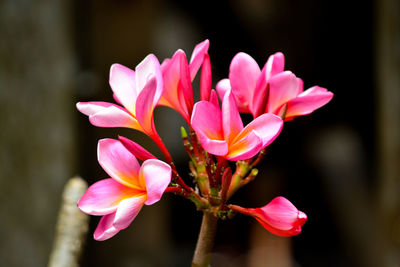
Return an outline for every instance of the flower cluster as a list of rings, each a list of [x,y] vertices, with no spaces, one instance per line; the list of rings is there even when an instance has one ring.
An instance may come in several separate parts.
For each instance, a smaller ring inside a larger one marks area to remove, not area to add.
[[[255,179],[258,171],[255,167],[265,155],[266,147],[278,137],[285,121],[310,113],[329,102],[334,95],[324,88],[316,86],[304,91],[302,80],[289,71],[284,71],[284,57],[282,53],[272,55],[261,70],[253,58],[244,53],[238,53],[231,62],[228,79],[223,79],[217,83],[216,90],[212,90],[211,65],[208,53],[209,40],[196,45],[189,62],[183,50],[178,50],[171,58],[165,59],[161,65],[155,55],[150,54],[133,70],[118,64],[111,65],[109,81],[116,104],[105,102],[81,102],[77,104],[78,110],[89,117],[91,124],[101,127],[127,127],[143,132],[151,138],[160,149],[164,157],[164,162],[158,159],[143,147],[133,141],[121,136],[117,139],[101,139],[98,144],[98,161],[111,178],[101,180],[90,186],[78,203],[78,207],[85,213],[102,216],[94,235],[95,240],[105,240],[129,226],[144,205],[150,205],[158,201],[166,191],[185,197],[190,200],[201,210],[221,219],[231,218],[236,212],[254,217],[262,226],[272,233],[282,236],[290,236],[299,234],[307,216],[286,199],[279,196],[262,208],[245,208],[227,203],[229,198],[241,187]],[[153,117],[154,109],[159,105],[169,107],[177,111],[187,121],[189,132],[182,126],[181,131],[184,146],[190,158],[189,164],[195,187],[189,186],[177,171],[170,154],[156,130]],[[193,96],[193,81],[200,68],[200,100],[196,103]],[[250,113],[254,117],[251,122],[244,126],[240,113]]]

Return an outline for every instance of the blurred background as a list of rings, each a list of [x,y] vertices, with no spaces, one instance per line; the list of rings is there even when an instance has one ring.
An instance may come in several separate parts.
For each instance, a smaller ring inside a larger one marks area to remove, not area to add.
[[[172,55],[180,47],[189,57],[195,45],[206,39],[210,40],[210,53],[213,75],[213,87],[221,79],[227,77],[231,58],[240,51],[249,53],[262,67],[270,54],[280,51],[286,55],[286,68],[304,80],[306,88],[317,85],[327,88],[335,94],[332,102],[311,114],[287,123],[278,139],[271,146],[267,156],[260,166],[260,176],[232,198],[232,202],[247,207],[261,207],[278,195],[284,196],[310,217],[300,235],[292,238],[273,237],[250,217],[241,216],[219,223],[213,257],[213,266],[367,266],[400,266],[400,5],[397,0],[353,1],[282,0],[220,1],[170,1],[88,0],[84,1],[50,0],[25,1],[3,0],[0,5],[0,198],[0,266],[43,266],[47,264],[53,240],[62,189],[69,177],[80,175],[91,184],[107,176],[97,162],[96,148],[98,139],[122,135],[133,139],[157,155],[159,151],[146,136],[133,130],[96,128],[74,107],[77,101],[112,101],[112,93],[108,83],[109,66],[116,62],[134,68],[148,53],[153,53],[161,60]],[[92,235],[99,218],[91,217],[89,233],[82,260],[82,266],[189,266],[200,225],[201,215],[189,201],[168,194],[157,204],[143,209],[131,226],[110,240],[103,242],[94,241]],[[186,124],[174,111],[161,107],[156,110],[156,126],[177,164],[182,176],[188,178],[187,161],[179,134],[179,127]]]

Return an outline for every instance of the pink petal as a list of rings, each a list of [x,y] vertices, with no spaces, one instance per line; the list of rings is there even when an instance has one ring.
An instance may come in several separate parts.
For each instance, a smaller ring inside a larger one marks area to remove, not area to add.
[[[118,206],[113,223],[113,226],[117,229],[121,230],[124,229],[130,225],[137,215],[146,201],[146,195],[147,194],[143,193],[130,198],[127,198],[121,201]]]
[[[217,94],[215,90],[211,90],[209,101],[209,102],[213,104],[219,109],[219,102]]]
[[[138,97],[142,90],[146,87],[146,85],[153,76],[156,80],[157,87],[154,99],[154,107],[158,101],[161,96],[163,89],[163,82],[162,75],[159,62],[157,58],[152,54],[150,54],[135,68],[136,72],[136,90]]]
[[[140,175],[141,179],[144,179],[145,184],[147,192],[147,199],[145,203],[146,205],[150,205],[160,200],[163,193],[170,183],[171,181],[171,167],[167,164],[159,160],[155,159],[150,159],[143,162],[140,171]]]
[[[110,69],[109,83],[116,97],[121,104],[128,110],[133,114],[135,114],[135,104],[137,95],[136,93],[135,72],[132,70],[122,65],[118,64],[113,64]]]
[[[180,80],[178,86],[178,95],[181,103],[181,107],[184,107],[187,111],[190,115],[193,108],[193,95],[192,82],[190,78],[189,66],[185,55],[184,54],[180,56]]]
[[[114,212],[117,208],[118,205],[126,196],[133,195],[140,193],[144,193],[144,191],[141,191],[125,186],[110,178],[108,179],[104,179],[97,182],[90,186],[78,202],[78,207],[84,212],[88,214],[95,215],[105,215]]]
[[[152,76],[140,93],[137,99],[136,104],[136,117],[138,122],[141,126],[146,134],[151,136],[154,132],[153,121],[153,114],[155,106],[154,100],[156,96],[157,84],[156,77]]]
[[[266,77],[266,71],[267,67],[265,65],[262,70],[258,80],[252,97],[252,101],[249,104],[249,109],[251,112],[254,118],[255,118],[264,113],[267,103],[268,99],[269,89],[268,81]]]
[[[258,117],[248,124],[236,138],[233,142],[237,142],[239,140],[243,138],[251,132],[253,131],[261,138],[262,142],[262,148],[264,148],[274,141],[280,133],[282,129],[283,125],[283,121],[280,117],[270,113],[266,113]]]
[[[224,139],[230,144],[233,139],[238,135],[243,128],[243,124],[237,107],[235,99],[231,91],[228,91],[225,95],[223,99],[222,106],[222,115],[223,127]]]
[[[273,76],[269,81],[270,86],[269,91],[269,95],[268,104],[267,108],[269,113],[277,114],[278,109],[284,104],[285,104],[290,100],[294,98],[298,95],[299,91],[299,82],[297,78],[294,74],[289,71],[286,71]]]
[[[78,110],[84,114],[89,116],[89,120],[94,126],[103,127],[123,127],[136,129],[141,131],[142,129],[135,118],[125,109],[117,105],[111,103],[103,102],[80,102],[76,105]]]
[[[321,87],[315,86],[305,91],[294,99],[288,102],[286,114],[286,120],[297,116],[306,115],[323,106],[329,102],[333,97],[333,93]]]
[[[211,154],[219,156],[223,156],[227,154],[228,152],[228,145],[226,141],[224,140],[217,140],[211,139],[200,132],[197,132],[197,135],[202,146],[204,150]]]
[[[245,160],[251,158],[257,154],[262,148],[262,139],[258,136],[256,132],[253,131],[248,134],[242,139],[236,142],[229,146],[229,151],[225,158],[232,161]]]
[[[222,120],[222,116],[221,111],[215,104],[205,101],[200,101],[195,104],[192,115],[191,120],[191,124],[194,130],[195,130],[204,149],[210,153],[216,155],[225,155],[228,151],[227,142],[223,139]]]
[[[278,52],[268,58],[266,65],[266,71],[265,76],[266,74],[266,80],[268,80],[275,75],[280,73],[284,71],[284,67],[285,59],[283,53],[279,52]]]
[[[190,76],[192,81],[193,81],[196,74],[203,62],[204,56],[208,51],[209,45],[209,40],[205,40],[197,45],[196,46],[193,51],[190,61]]]
[[[103,168],[113,179],[122,184],[126,186],[140,190],[145,190],[145,188],[140,185],[139,179],[139,174],[140,166],[137,160],[124,146],[120,141],[113,139],[101,139],[98,143],[98,160],[100,164]]]
[[[221,110],[213,104],[207,101],[200,101],[195,104],[192,115],[191,120],[191,124],[193,128],[196,132],[202,133],[210,139],[217,140],[224,140],[223,136],[222,121],[222,117]]]
[[[301,226],[303,226],[307,219],[307,216],[302,212],[297,210],[297,209],[290,201],[283,197],[277,197],[264,207],[254,209],[255,217],[260,223],[270,231],[275,234],[282,236],[290,236],[298,234],[301,232]]]
[[[168,106],[176,110],[188,121],[189,119],[189,115],[187,109],[181,105],[180,93],[178,92],[178,88],[180,79],[181,71],[181,59],[182,57],[186,58],[186,56],[182,50],[178,50],[171,59],[168,63],[163,69],[164,90],[161,98],[159,104],[162,105]]]
[[[144,148],[138,144],[129,139],[122,136],[119,136],[118,138],[125,147],[128,150],[137,158],[143,161],[144,161],[148,159],[156,159],[156,157],[149,152]]]
[[[113,223],[114,221],[115,216],[115,212],[110,214],[109,214],[102,217],[94,233],[94,239],[98,241],[103,241],[108,239],[112,237],[117,234],[120,230],[114,227]]]
[[[225,93],[229,90],[231,90],[231,86],[230,81],[229,79],[223,79],[217,83],[216,88],[218,95],[221,100],[223,100]]]
[[[210,96],[212,83],[211,71],[211,67],[210,58],[208,54],[205,54],[201,72],[200,87],[200,100],[203,100],[208,101]]]
[[[249,105],[253,98],[254,91],[256,87],[257,82],[261,73],[259,66],[253,58],[247,54],[241,52],[236,55],[233,59],[230,65],[229,79],[231,84],[233,94],[235,95],[240,110],[249,110]]]

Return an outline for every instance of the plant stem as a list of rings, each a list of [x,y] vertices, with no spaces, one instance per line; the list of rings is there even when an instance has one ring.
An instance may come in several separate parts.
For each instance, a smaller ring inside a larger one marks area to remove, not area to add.
[[[192,267],[206,267],[210,266],[211,254],[214,242],[214,238],[216,233],[217,225],[218,218],[213,215],[213,214],[208,212],[204,212],[201,227],[196,246],[192,263]]]

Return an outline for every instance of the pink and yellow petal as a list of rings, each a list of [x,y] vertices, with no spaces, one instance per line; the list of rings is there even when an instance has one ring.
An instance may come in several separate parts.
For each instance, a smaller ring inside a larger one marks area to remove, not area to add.
[[[150,205],[160,200],[165,190],[171,182],[171,167],[167,164],[159,160],[155,159],[150,159],[143,162],[140,171],[140,179],[142,184],[146,187],[147,195],[147,199],[145,203],[146,205]]]
[[[274,141],[280,133],[282,129],[283,125],[283,121],[280,117],[273,114],[266,113],[260,116],[255,119],[248,124],[237,136],[234,141],[235,142],[244,138],[245,136],[254,131],[261,139],[263,148],[265,147]]]
[[[104,215],[100,220],[96,229],[93,236],[95,240],[99,241],[103,241],[108,239],[112,237],[117,234],[120,230],[120,229],[115,228],[113,224],[115,216],[115,212],[107,215]]]
[[[207,101],[200,101],[195,104],[192,115],[191,120],[191,124],[196,133],[200,133],[201,135],[213,140],[224,140],[222,124],[222,114],[220,109],[213,104]]]
[[[242,139],[230,145],[229,146],[229,151],[225,158],[232,161],[245,160],[251,158],[257,154],[262,148],[262,139],[253,131],[252,131]]]
[[[132,153],[128,151],[120,141],[113,139],[101,139],[98,143],[98,160],[100,164],[103,168],[113,179],[122,184],[129,187],[140,190],[146,190],[140,184],[138,178],[140,167],[139,163]]]
[[[105,215],[114,212],[117,208],[118,204],[124,199],[131,196],[137,194],[145,192],[138,190],[122,185],[113,179],[109,178],[110,179],[104,179],[97,182],[90,186],[78,202],[78,207],[84,212],[91,215]]]
[[[120,127],[131,128],[139,130],[143,130],[140,126],[135,117],[132,116],[126,109],[114,104],[105,102],[99,102],[96,101],[92,102],[80,102],[76,105],[78,110],[84,114],[89,116],[89,120],[94,126],[103,127]]]
[[[144,204],[146,200],[146,195],[144,191],[142,194],[136,195],[130,198],[127,198],[123,200],[119,203],[117,211],[116,211],[113,223],[113,226],[117,229],[121,230],[127,228],[136,217],[140,211]]]

